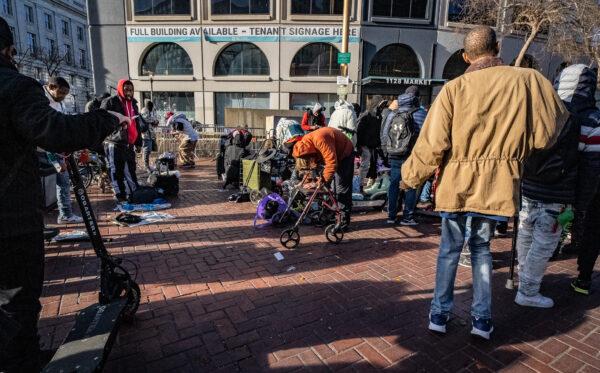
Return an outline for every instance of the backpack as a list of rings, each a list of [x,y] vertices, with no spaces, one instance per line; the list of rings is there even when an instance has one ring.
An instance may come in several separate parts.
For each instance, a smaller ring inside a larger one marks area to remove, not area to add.
[[[418,109],[408,112],[400,112],[395,114],[391,122],[387,140],[385,145],[387,149],[388,154],[398,156],[407,155],[412,150],[417,138],[417,134],[416,125],[412,114]]]
[[[276,193],[272,193],[262,198],[257,207],[256,215],[254,221],[254,228],[261,228],[271,224],[275,224],[279,223],[281,219],[283,214],[287,209],[287,204],[280,195]],[[257,225],[258,219],[267,221],[263,224]]]

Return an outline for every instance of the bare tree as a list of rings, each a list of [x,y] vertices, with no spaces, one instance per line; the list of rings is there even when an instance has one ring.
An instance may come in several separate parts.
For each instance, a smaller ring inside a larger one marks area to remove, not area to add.
[[[33,54],[34,54],[32,49],[29,45],[25,48],[18,48],[18,52],[16,56],[15,57],[15,62],[16,66],[20,69],[27,65],[31,65],[33,62],[34,57]]]
[[[40,49],[36,55],[37,60],[41,62],[45,69],[49,77],[57,75],[60,69],[66,61],[68,63],[69,57],[66,52],[62,53],[56,48]]]
[[[569,10],[564,23],[555,25],[551,29],[549,34],[548,51],[561,55],[566,61],[571,62],[584,61],[590,65],[595,64],[600,67],[600,6],[596,0],[568,0],[570,4]]]
[[[466,23],[477,24],[496,25],[499,33],[505,36],[509,34],[523,35],[523,45],[515,61],[515,66],[521,66],[526,54],[534,40],[542,34],[547,34],[552,25],[561,24],[567,20],[569,7],[572,3],[580,0],[464,0],[462,7],[462,21]]]

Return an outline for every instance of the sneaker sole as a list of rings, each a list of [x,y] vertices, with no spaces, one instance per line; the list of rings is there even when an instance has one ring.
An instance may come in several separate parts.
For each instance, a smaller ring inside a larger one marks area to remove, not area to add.
[[[489,332],[486,332],[475,328],[474,326],[471,331],[471,334],[478,337],[482,338],[486,340],[490,340],[491,334],[494,330],[493,326]]]
[[[445,334],[446,332],[446,326],[444,325],[439,325],[435,324],[430,321],[428,328],[430,330],[437,333]]]
[[[590,292],[591,291],[587,290],[577,287],[572,284],[571,285],[572,288],[576,293],[584,295],[589,296]]]
[[[539,308],[546,309],[553,308],[554,306],[554,304],[550,305],[543,305],[525,302],[520,302],[516,300],[514,301],[517,305],[525,307]]]
[[[401,222],[400,224],[403,226],[416,226],[419,224],[417,223],[405,223]]]

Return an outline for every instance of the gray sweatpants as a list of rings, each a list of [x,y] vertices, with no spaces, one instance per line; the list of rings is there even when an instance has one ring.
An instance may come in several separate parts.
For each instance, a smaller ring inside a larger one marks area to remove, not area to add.
[[[561,236],[562,228],[558,223],[557,218],[566,205],[559,203],[545,203],[522,196],[522,207],[519,216],[519,229],[517,241],[517,248],[519,267],[519,292],[527,296],[533,296],[538,294],[543,276],[549,260],[553,255]]]

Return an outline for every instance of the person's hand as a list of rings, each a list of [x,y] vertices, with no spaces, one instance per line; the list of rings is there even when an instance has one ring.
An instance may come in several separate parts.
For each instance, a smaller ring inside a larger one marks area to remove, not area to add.
[[[401,180],[400,183],[400,189],[405,191],[411,189],[405,182]]]
[[[110,111],[107,111],[114,116],[119,120],[119,125],[120,123],[123,127],[127,127],[131,122],[131,119],[128,117],[117,112],[108,110]]]

